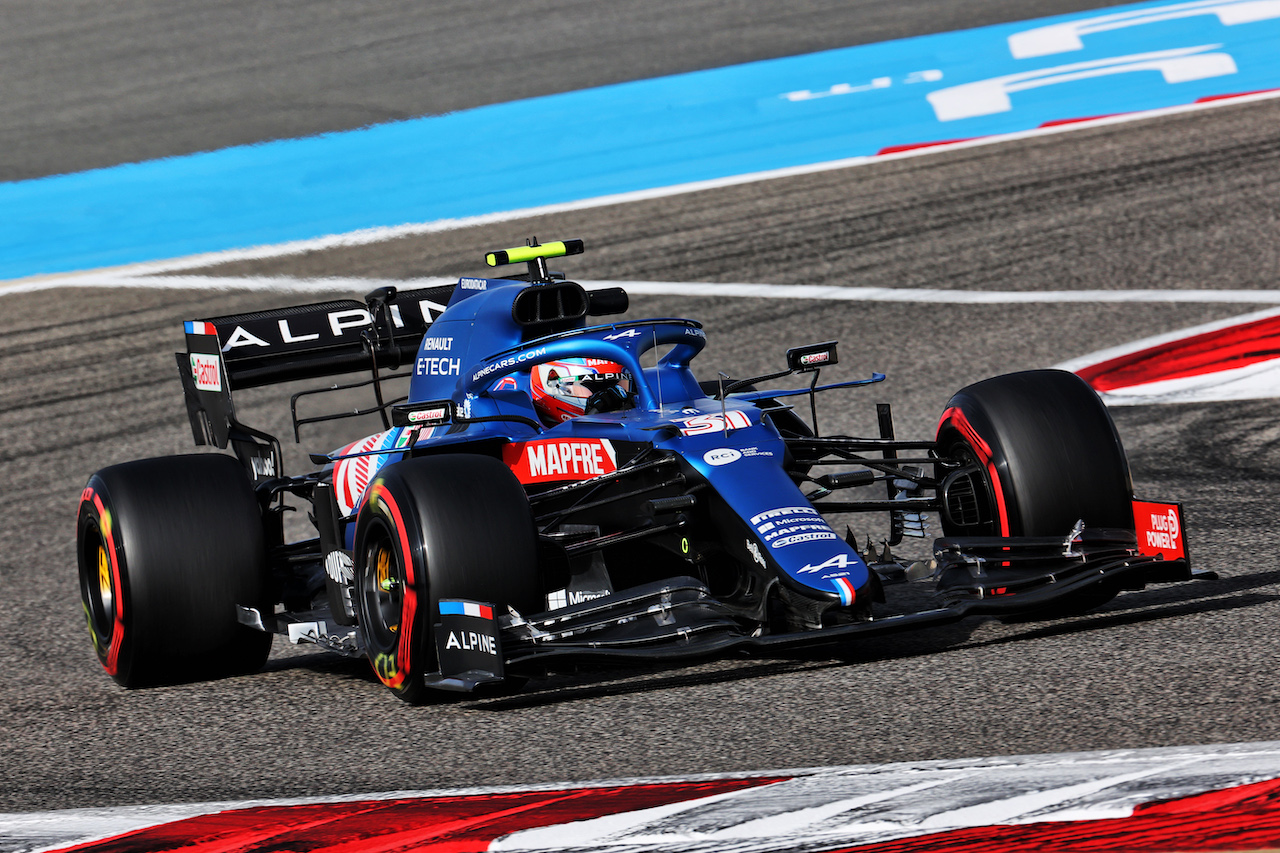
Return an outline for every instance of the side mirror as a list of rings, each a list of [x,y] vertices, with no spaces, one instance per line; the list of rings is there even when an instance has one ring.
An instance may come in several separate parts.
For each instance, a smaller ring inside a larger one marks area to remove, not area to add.
[[[413,404],[407,403],[392,406],[392,426],[437,426],[449,423],[455,418],[454,405],[450,400],[437,401]]]
[[[793,372],[807,372],[838,363],[837,350],[838,341],[828,341],[789,349],[786,356],[788,369]]]
[[[629,299],[625,290],[620,287],[613,287],[588,292],[588,316],[601,316],[625,313],[629,306]]]

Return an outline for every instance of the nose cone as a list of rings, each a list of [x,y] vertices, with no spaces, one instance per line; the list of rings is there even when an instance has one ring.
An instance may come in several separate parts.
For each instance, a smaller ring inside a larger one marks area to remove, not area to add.
[[[875,580],[870,569],[857,553],[847,544],[839,540],[835,542],[815,543],[825,545],[827,549],[835,548],[836,552],[820,563],[807,563],[796,572],[796,577],[811,587],[836,594],[843,608],[868,603],[875,598],[874,588]]]
[[[857,590],[849,577],[838,577],[830,579],[830,582],[840,597],[841,605],[846,607],[851,606],[859,599],[859,590]],[[869,590],[870,582],[864,583],[861,592],[865,595]]]

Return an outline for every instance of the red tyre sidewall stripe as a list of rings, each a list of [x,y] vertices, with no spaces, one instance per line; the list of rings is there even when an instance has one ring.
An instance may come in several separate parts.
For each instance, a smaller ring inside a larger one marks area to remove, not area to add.
[[[124,600],[121,576],[114,538],[112,519],[107,512],[101,499],[91,488],[87,487],[82,497],[91,496],[93,504],[98,514],[99,528],[105,538],[110,563],[114,598],[113,607],[114,627],[104,666],[109,675],[117,675],[119,658],[124,636]],[[108,523],[102,523],[105,515]]]
[[[379,480],[369,491],[370,498],[384,503],[394,524],[401,548],[401,557],[404,563],[405,581],[401,619],[401,628],[397,652],[397,674],[389,680],[383,679],[388,687],[399,688],[411,667],[412,636],[414,631],[417,606],[416,579],[413,558],[402,514],[396,502],[384,485]]]
[[[978,455],[979,459],[987,471],[996,502],[1000,525],[1000,536],[1010,536],[1010,528],[1007,507],[1000,479],[994,462],[991,448],[971,424],[961,409],[957,407],[949,407],[941,416],[936,434],[940,434],[944,427],[950,426],[958,431],[966,440]]]

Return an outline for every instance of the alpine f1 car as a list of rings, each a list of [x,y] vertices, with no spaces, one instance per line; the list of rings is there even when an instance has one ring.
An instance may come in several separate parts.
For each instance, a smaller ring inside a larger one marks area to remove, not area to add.
[[[702,325],[689,319],[588,320],[625,313],[629,297],[619,288],[589,290],[548,271],[546,260],[583,251],[577,240],[492,252],[488,265],[528,264],[526,275],[461,279],[454,286],[402,291],[383,286],[360,301],[336,301],[185,323],[187,352],[176,354],[195,443],[233,451],[141,460],[105,468],[91,476],[78,506],[78,562],[84,612],[101,665],[125,687],[258,669],[275,634],[369,661],[381,682],[405,700],[421,701],[437,690],[469,691],[587,660],[663,660],[856,639],[983,615],[1032,618],[1084,612],[1126,589],[1192,578],[1179,504],[1135,501],[1125,454],[1110,416],[1090,387],[1072,373],[1041,370],[1000,376],[965,387],[946,403],[932,439],[897,440],[889,405],[877,404],[878,435],[859,437],[818,433],[816,395],[877,384],[884,374],[819,385],[820,372],[839,363],[835,341],[792,347],[785,368],[761,377],[698,377],[691,364],[707,342]],[[360,371],[369,378],[292,395],[293,427],[359,414],[381,417],[383,430],[313,459],[314,471],[286,476],[278,439],[237,420],[233,390]],[[300,398],[333,390],[371,395],[367,409],[299,418]],[[862,545],[826,521],[832,513],[879,513],[886,537]],[[907,536],[925,537],[928,515],[941,521],[931,558],[904,565],[891,552]],[[932,584],[937,602],[926,610],[893,612],[894,583]],[[289,500],[302,505],[315,526],[315,538],[286,542],[283,519]],[[391,377],[407,382],[407,397],[387,399]]]

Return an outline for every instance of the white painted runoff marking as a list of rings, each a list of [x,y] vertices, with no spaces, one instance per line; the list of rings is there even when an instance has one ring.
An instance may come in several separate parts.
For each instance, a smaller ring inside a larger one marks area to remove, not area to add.
[[[945,122],[1011,111],[1014,107],[1008,94],[1064,83],[1119,74],[1146,71],[1158,71],[1168,85],[1234,74],[1238,71],[1235,61],[1229,54],[1217,51],[1221,44],[1214,44],[1135,54],[1057,66],[1000,76],[936,90],[925,95],[940,122]]]
[[[626,839],[621,842],[628,845],[652,843],[661,843],[666,840],[662,834],[645,834],[649,827],[667,825],[685,818],[691,813],[723,809],[731,813],[736,811],[732,802],[753,789],[748,788],[650,808],[624,812],[575,822],[575,826],[590,824],[588,831],[595,844],[608,843],[614,839]],[[567,832],[569,827],[557,825],[528,831],[531,835],[515,834],[521,836],[520,850],[549,848],[555,849],[572,844],[577,833]],[[499,839],[489,845],[489,853],[511,849],[503,844],[503,839]],[[556,843],[557,836],[561,843]]]
[[[1252,364],[1244,367],[1158,381],[1098,392],[1102,400],[1109,406],[1122,406],[1234,401],[1280,397],[1280,358]],[[1054,365],[1058,369],[1076,372],[1092,366],[1151,348],[1197,336],[1280,316],[1280,309],[1268,309],[1218,321],[1198,325],[1108,348]]]
[[[1264,743],[915,762],[741,774],[709,774],[692,777],[606,780],[583,784],[393,792],[358,796],[110,808],[0,815],[0,849],[14,853],[66,847],[185,818],[243,808],[445,796],[483,796],[524,791],[550,791],[767,776],[786,780],[675,804],[515,832],[491,842],[490,851],[564,851],[645,850],[651,853],[775,853],[780,849],[815,850],[909,838],[940,831],[1002,824],[1129,817],[1140,804],[1181,798],[1280,777],[1280,741]]]
[[[1200,375],[1140,384],[1097,393],[1107,406],[1126,406],[1215,402],[1231,402],[1256,399],[1268,399],[1280,397],[1280,358],[1239,368],[1217,371]]]
[[[1203,15],[1214,15],[1223,26],[1230,26],[1280,18],[1280,0],[1198,0],[1198,2],[1177,3],[1166,6],[1136,10],[1081,19],[1039,27],[1012,34],[1008,38],[1009,49],[1015,59],[1031,58],[1081,50],[1085,47],[1081,37],[1090,34]]]
[[[436,233],[554,214],[650,200],[752,183],[844,169],[882,161],[934,155],[943,152],[1005,143],[1032,138],[1176,115],[1280,98],[1280,90],[1223,97],[1213,101],[1117,115],[1060,125],[941,144],[881,155],[856,157],[617,194],[552,205],[500,212],[486,215],[373,228],[316,238],[128,265],[104,270],[27,277],[0,283],[0,295],[72,285],[83,277],[111,273],[121,275],[145,275],[187,270],[227,262],[271,258],[344,247],[367,245],[421,234]]]
[[[780,849],[824,850],[839,846],[880,843],[956,829],[1049,821],[1121,818],[1131,816],[1136,806],[1280,776],[1280,743],[1254,745],[1104,752],[1000,759],[916,762],[875,767],[838,768],[796,773],[791,780],[702,800],[515,832],[491,843],[490,852],[517,853],[552,850],[567,853],[641,849],[655,853],[721,852],[772,853]]]
[[[629,294],[682,297],[741,298],[940,304],[987,304],[991,305],[1097,303],[1280,304],[1280,290],[1092,290],[1014,291],[956,290],[922,288],[884,288],[748,283],[627,281],[617,280],[579,280],[588,290],[622,286]],[[243,290],[288,293],[364,293],[381,286],[393,286],[399,289],[424,288],[456,284],[456,278],[434,277],[407,279],[387,279],[344,277],[296,278],[281,276],[226,277],[197,275],[144,275],[132,270],[128,272],[112,270],[24,280],[0,286],[0,295],[31,292],[64,287],[165,289],[215,291]]]
[[[140,806],[117,808],[87,808],[47,812],[0,814],[0,849],[7,851],[35,851],[108,838],[166,823],[178,821],[221,810],[234,804],[185,804]]]
[[[893,77],[876,77],[864,84],[837,83],[822,91],[814,92],[807,89],[783,93],[780,97],[792,102],[806,101],[835,96],[842,96],[890,88],[894,85]],[[899,82],[905,85],[940,81],[944,75],[940,69],[926,69],[907,73]]]
[[[1095,352],[1054,365],[1055,368],[1072,372],[1097,364],[1157,346],[1200,335],[1275,317],[1280,315],[1280,309],[1266,309],[1247,314],[1193,326],[1171,332],[1145,338]],[[1275,291],[1260,291],[1260,295],[1275,294]],[[1280,302],[1280,298],[1265,301]]]
[[[1150,767],[1130,773],[1107,776],[1075,784],[1024,793],[1005,799],[995,800],[939,813],[921,822],[922,829],[946,829],[958,826],[1012,824],[1044,820],[1043,812],[1134,781],[1180,769],[1193,763],[1189,760],[1179,763]]]
[[[837,800],[825,804],[755,819],[726,829],[718,834],[721,839],[771,837],[791,837],[799,831],[825,823],[842,814],[874,805],[888,802],[947,784],[956,779],[958,775],[952,775],[855,797]]]

